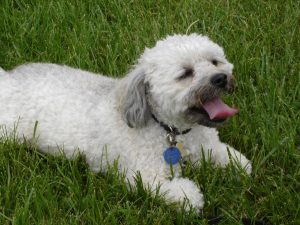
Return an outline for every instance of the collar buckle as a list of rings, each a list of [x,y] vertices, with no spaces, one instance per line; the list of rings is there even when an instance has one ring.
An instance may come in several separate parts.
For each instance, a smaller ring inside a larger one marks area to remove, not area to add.
[[[177,143],[176,138],[176,134],[172,131],[170,132],[168,132],[167,135],[167,140],[170,145],[171,146],[175,146]]]

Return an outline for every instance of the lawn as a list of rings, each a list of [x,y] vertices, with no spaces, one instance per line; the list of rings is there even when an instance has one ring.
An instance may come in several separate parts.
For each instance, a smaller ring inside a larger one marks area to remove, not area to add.
[[[234,73],[237,80],[238,87],[234,96],[226,101],[239,107],[241,112],[220,129],[220,138],[242,152],[253,162],[253,173],[249,177],[230,167],[224,169],[216,168],[209,163],[203,163],[198,167],[189,166],[184,175],[195,181],[201,188],[205,196],[205,206],[201,215],[177,211],[175,205],[167,205],[160,196],[152,197],[142,186],[137,178],[138,188],[128,190],[123,178],[117,175],[114,167],[106,174],[94,174],[89,170],[82,157],[72,161],[40,154],[35,146],[18,142],[12,134],[0,133],[0,224],[207,224],[205,217],[223,215],[224,219],[221,224],[241,224],[241,219],[245,217],[255,220],[263,220],[273,224],[300,224],[300,0],[275,1],[233,0],[181,1],[159,0],[155,1],[79,0],[40,1],[36,0],[0,0],[0,68],[9,69],[27,62],[49,62],[63,64],[116,77],[124,76],[146,46],[151,47],[157,40],[174,33],[199,33],[207,35],[223,47],[229,60],[235,65]]]

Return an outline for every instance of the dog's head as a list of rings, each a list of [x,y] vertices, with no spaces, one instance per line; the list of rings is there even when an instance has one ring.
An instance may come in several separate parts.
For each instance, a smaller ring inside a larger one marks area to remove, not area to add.
[[[233,65],[227,61],[222,48],[205,36],[194,34],[190,35],[178,35],[170,36],[165,39],[160,41],[152,49],[146,49],[135,67],[131,72],[123,81],[126,87],[122,97],[122,112],[125,120],[130,127],[141,127],[145,125],[153,113],[160,121],[170,126],[174,126],[181,130],[189,128],[197,123],[203,125],[213,127],[223,123],[228,117],[233,115],[238,111],[224,104],[220,98],[221,93],[229,93],[233,91],[234,85],[232,73]]]

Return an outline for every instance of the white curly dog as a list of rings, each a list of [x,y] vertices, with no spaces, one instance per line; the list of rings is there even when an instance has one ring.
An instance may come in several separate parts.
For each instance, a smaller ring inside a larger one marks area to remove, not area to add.
[[[167,201],[183,203],[186,209],[201,209],[204,204],[203,196],[198,186],[189,179],[180,177],[183,159],[189,158],[193,162],[198,162],[201,156],[210,156],[212,161],[223,167],[233,161],[250,173],[251,163],[244,155],[220,141],[215,127],[237,112],[237,110],[226,105],[220,98],[221,93],[230,93],[233,89],[232,65],[226,59],[222,48],[205,36],[193,34],[191,35],[174,35],[160,41],[151,49],[146,49],[130,73],[122,79],[115,79],[61,65],[38,63],[22,65],[10,71],[5,71],[0,68],[0,123],[9,131],[16,130],[17,136],[28,140],[37,139],[38,148],[45,153],[56,154],[62,151],[68,158],[72,158],[79,150],[84,155],[91,169],[96,172],[103,171],[117,159],[119,170],[125,173],[129,183],[134,183],[134,178],[138,171],[144,183],[154,191],[159,186]]]

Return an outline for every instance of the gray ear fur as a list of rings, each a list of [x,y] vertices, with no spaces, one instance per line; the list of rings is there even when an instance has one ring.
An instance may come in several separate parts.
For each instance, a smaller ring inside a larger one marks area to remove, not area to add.
[[[149,106],[147,102],[146,93],[145,74],[142,68],[137,67],[125,78],[127,87],[123,97],[123,102],[122,113],[125,120],[129,127],[134,128],[140,128],[145,126],[150,117],[151,113],[150,114]]]

